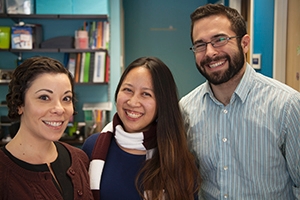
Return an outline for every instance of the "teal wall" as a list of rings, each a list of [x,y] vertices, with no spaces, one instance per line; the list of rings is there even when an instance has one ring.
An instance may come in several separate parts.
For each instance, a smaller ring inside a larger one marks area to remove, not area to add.
[[[173,73],[179,92],[180,97],[186,94],[196,87],[196,86],[205,81],[205,79],[198,71],[195,64],[193,52],[189,50],[189,49],[192,44],[190,38],[190,14],[199,6],[203,5],[208,1],[200,0],[175,0],[163,0],[139,1],[123,0],[125,29],[125,66],[137,58],[143,56],[156,56],[166,63]],[[174,29],[169,31],[168,29],[171,25]]]
[[[253,54],[261,54],[261,69],[257,71],[269,77],[273,77],[273,49],[274,15],[274,0],[254,0],[253,27],[253,38],[252,36],[253,44]]]

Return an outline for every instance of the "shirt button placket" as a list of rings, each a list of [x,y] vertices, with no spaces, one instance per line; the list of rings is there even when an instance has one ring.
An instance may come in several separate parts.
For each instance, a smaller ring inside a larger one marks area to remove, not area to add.
[[[228,142],[228,140],[225,136],[224,138],[223,136],[222,141],[224,144]],[[228,114],[228,110],[227,109],[223,109],[223,112],[226,116]],[[228,170],[228,166],[226,165],[224,165],[223,168],[224,171],[227,171]],[[229,195],[228,197],[228,194],[224,194],[223,197],[224,199],[228,199]]]

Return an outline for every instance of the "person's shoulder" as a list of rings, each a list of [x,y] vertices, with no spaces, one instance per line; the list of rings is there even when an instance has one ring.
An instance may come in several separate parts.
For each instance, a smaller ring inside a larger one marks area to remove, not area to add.
[[[10,176],[10,174],[9,170],[10,170],[14,171],[12,167],[7,163],[9,163],[7,159],[9,158],[5,155],[5,154],[1,148],[0,149],[0,186],[1,190],[6,191],[9,187],[9,181],[13,181]],[[6,199],[2,196],[5,196],[5,194],[0,192],[0,199]]]
[[[73,161],[80,162],[84,162],[86,166],[89,162],[89,158],[88,156],[81,148],[73,146],[64,142],[59,142],[66,147],[69,152],[71,157]]]
[[[7,157],[2,149],[3,148],[5,147],[1,147],[0,150],[0,168],[1,170],[4,169],[4,165],[8,162],[6,162]],[[0,174],[1,176],[1,172]]]
[[[84,162],[88,162],[88,157],[82,149],[78,147],[76,147],[64,142],[58,141],[58,143],[59,143],[65,147],[68,151],[69,152],[72,159],[72,160],[76,159],[77,160],[83,160]]]
[[[97,140],[99,135],[101,134],[99,133],[95,133],[91,135],[87,138],[82,146],[82,150],[87,154],[89,158],[91,158],[92,152],[94,148],[94,146]]]
[[[96,142],[100,134],[107,132],[112,132],[113,130],[113,123],[111,122],[109,123],[103,128],[101,133],[95,133],[91,135],[87,138],[82,146],[82,150],[87,154],[90,159],[91,157],[91,155],[94,148]]]
[[[74,153],[83,153],[83,151],[79,148],[65,142],[59,141],[57,142],[59,143],[65,147],[71,154]]]
[[[262,74],[258,73],[256,73],[256,82],[260,84],[264,87],[268,87],[272,93],[279,93],[283,95],[294,95],[298,96],[300,93],[291,87],[286,84],[279,81],[273,78],[271,78]]]
[[[102,132],[107,132],[108,131],[112,132],[113,130],[113,121],[110,122],[103,128]]]
[[[101,133],[95,133],[86,138],[85,143],[84,141],[84,145],[90,145],[95,143],[97,139],[100,134]]]
[[[96,133],[95,133],[91,135],[87,138],[86,139],[83,145],[83,149],[86,146],[94,146],[95,143],[99,135],[102,133],[108,132],[108,131],[112,132],[113,130],[113,123],[112,122],[108,123],[102,130],[101,133]]]
[[[179,102],[180,102],[181,105],[188,104],[191,102],[196,101],[194,100],[199,98],[199,97],[204,95],[206,91],[206,85],[207,83],[205,82],[201,84],[195,88],[187,94],[181,98]]]

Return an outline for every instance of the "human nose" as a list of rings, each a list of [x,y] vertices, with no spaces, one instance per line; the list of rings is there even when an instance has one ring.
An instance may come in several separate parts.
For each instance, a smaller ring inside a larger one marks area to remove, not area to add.
[[[51,110],[52,113],[59,114],[63,114],[64,112],[64,107],[60,101],[55,101],[52,106],[53,106]]]
[[[205,51],[206,55],[207,55],[211,57],[217,54],[216,48],[214,47],[212,42],[208,42],[206,45],[206,53]]]
[[[133,107],[141,105],[140,104],[140,100],[138,96],[136,95],[134,95],[130,97],[127,102],[128,105]]]

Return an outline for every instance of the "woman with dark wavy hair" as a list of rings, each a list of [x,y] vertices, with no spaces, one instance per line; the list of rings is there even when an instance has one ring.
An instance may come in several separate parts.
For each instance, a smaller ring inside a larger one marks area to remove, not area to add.
[[[9,91],[6,97],[8,105],[8,115],[10,119],[20,121],[20,127],[18,131],[11,141],[5,146],[0,149],[0,199],[62,199],[66,200],[81,199],[93,199],[89,184],[89,177],[88,172],[89,160],[86,154],[80,149],[58,141],[60,139],[66,128],[70,118],[74,113],[74,101],[73,78],[69,71],[58,61],[54,59],[46,57],[33,57],[26,60],[14,70],[11,82],[9,84]]]
[[[94,194],[94,198],[103,200],[110,199],[128,199],[132,200],[139,199],[143,199],[154,200],[158,199],[181,200],[187,200],[196,198],[200,182],[200,178],[194,157],[188,149],[183,123],[182,116],[179,108],[177,90],[175,82],[171,72],[167,66],[160,60],[154,57],[142,57],[132,62],[125,70],[121,77],[115,93],[115,99],[117,111],[113,118],[113,121],[107,125],[101,133],[92,135],[88,138],[83,146],[83,150],[90,156],[90,168],[91,188]]]

